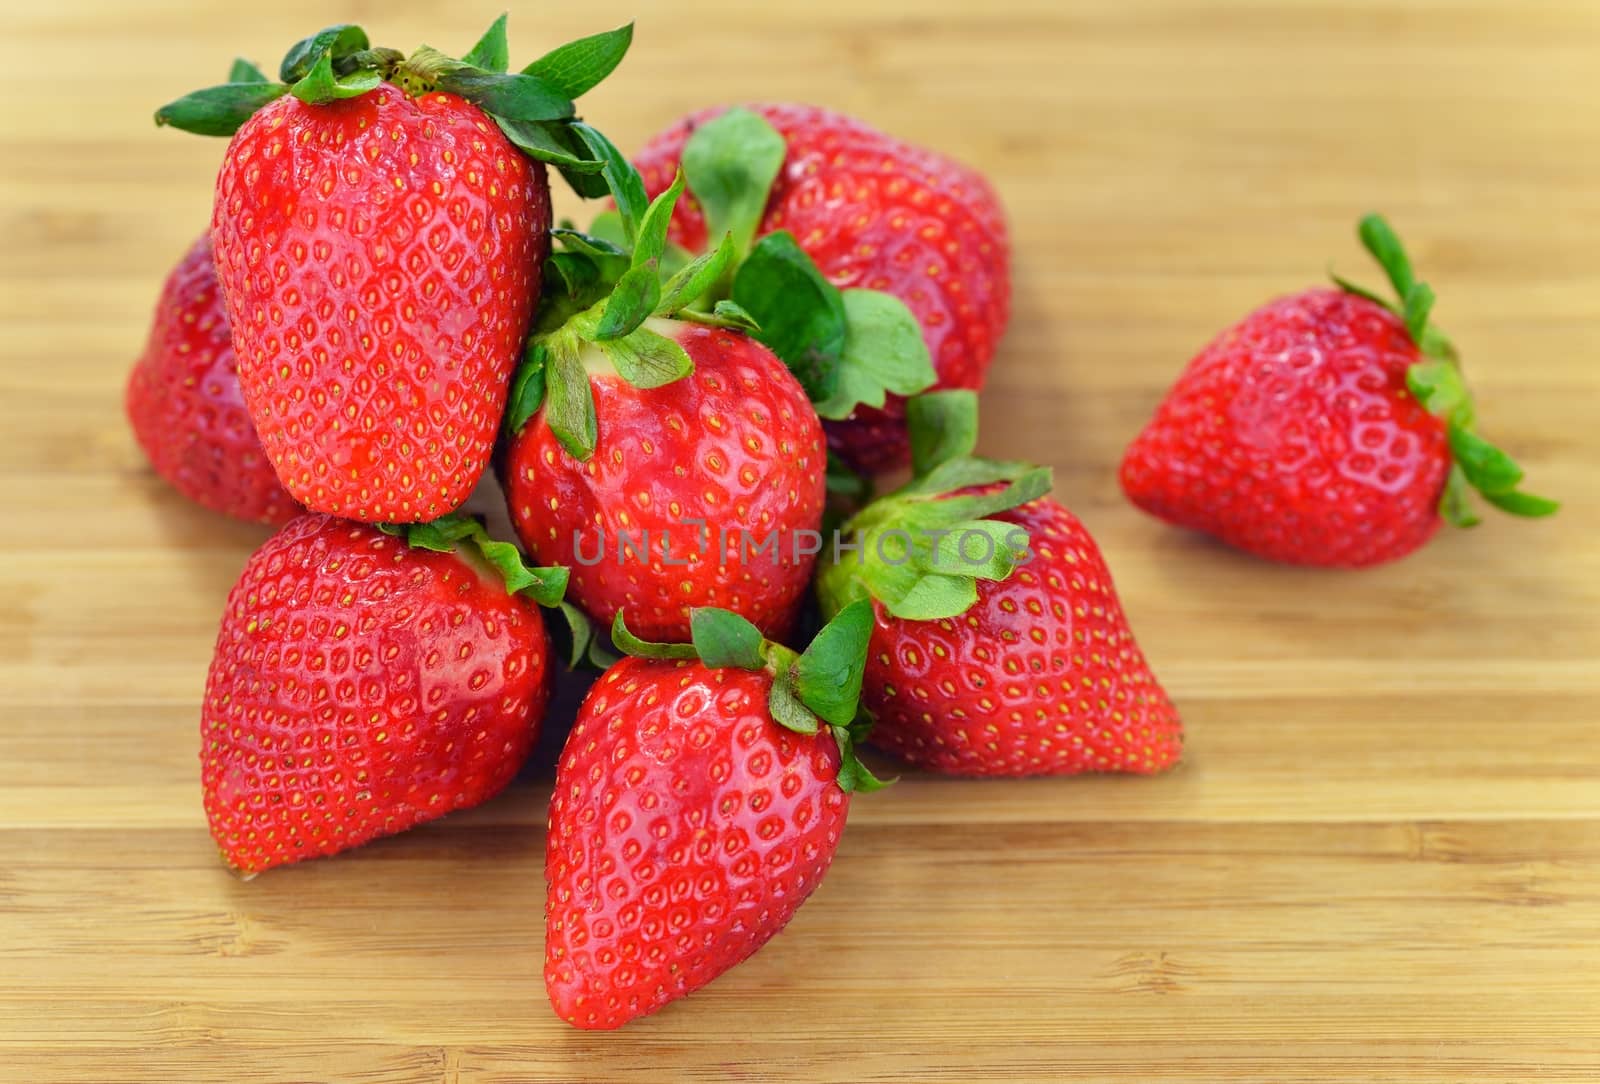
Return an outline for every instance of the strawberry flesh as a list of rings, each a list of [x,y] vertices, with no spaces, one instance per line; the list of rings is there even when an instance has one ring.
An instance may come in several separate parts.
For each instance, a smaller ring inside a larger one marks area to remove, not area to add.
[[[243,402],[226,312],[218,287],[209,235],[197,240],[167,278],[158,302],[146,347],[129,376],[124,404],[133,432],[155,471],[186,497],[214,511],[243,520],[280,525],[301,511],[281,484],[260,443]]]
[[[308,513],[290,522],[252,557],[229,597],[209,672],[202,716],[202,776],[205,810],[214,837],[227,863],[245,873],[335,853],[487,800],[509,783],[536,740],[548,694],[548,642],[535,605],[506,592],[503,581],[454,554],[420,550],[369,526]]]
[[[1211,534],[1230,545],[1272,560],[1316,566],[1363,567],[1400,558],[1428,542],[1442,522],[1436,509],[1452,462],[1445,425],[1406,391],[1406,372],[1421,357],[1401,318],[1373,301],[1340,290],[1314,289],[1271,302],[1219,336],[1195,358],[1123,457],[1121,485],[1134,504],[1171,523]]]
[[[482,111],[452,94],[432,93],[413,99],[387,83],[361,97],[311,106],[288,94],[255,113],[233,138],[218,179],[212,231],[246,403],[277,473],[291,493],[311,509],[367,522],[417,522],[435,519],[462,504],[488,462],[514,367],[521,355],[548,246],[550,203],[544,167],[521,154]]]
[[[562,754],[550,810],[547,861],[548,893],[545,980],[556,1013],[580,1029],[612,1029],[694,991],[754,953],[782,928],[821,881],[836,852],[850,800],[835,782],[840,764],[837,747],[826,729],[812,736],[778,727],[766,708],[772,679],[768,672],[709,668],[699,662],[625,659],[607,671],[587,697]]]

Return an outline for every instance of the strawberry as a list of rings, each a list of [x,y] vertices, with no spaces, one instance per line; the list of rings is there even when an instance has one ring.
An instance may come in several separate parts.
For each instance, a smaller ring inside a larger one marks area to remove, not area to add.
[[[490,541],[477,524],[460,516],[410,528],[405,539],[371,526],[309,513],[292,520],[253,555],[228,599],[207,680],[201,730],[203,801],[213,836],[227,864],[246,874],[347,849],[489,799],[511,780],[537,738],[549,690],[549,642],[535,602],[553,606],[560,598],[565,570],[525,569],[513,546]]]
[[[976,430],[976,400],[971,392],[944,392],[912,399],[908,409],[916,475],[907,486],[861,510],[845,528],[858,546],[819,574],[818,591],[827,612],[870,597],[875,617],[860,703],[874,721],[871,742],[931,772],[975,776],[1022,776],[1106,771],[1153,773],[1175,764],[1183,746],[1180,720],[1134,641],[1100,550],[1076,516],[1044,494],[1049,487],[1048,470],[970,458]]]
[[[613,637],[635,655],[610,668],[589,692],[562,752],[550,809],[547,856],[546,987],[558,1015],[580,1029],[612,1029],[685,996],[753,954],[785,925],[826,874],[838,845],[853,791],[880,785],[855,759],[851,729],[871,613],[862,605],[843,611],[801,656],[764,640],[753,626],[727,611],[696,609],[692,645],[647,644],[631,637],[619,615]]]
[[[643,210],[630,228],[631,253],[589,235],[560,231],[571,250],[558,254],[547,314],[516,382],[500,471],[513,525],[527,548],[543,563],[570,566],[572,600],[604,623],[626,608],[640,635],[669,640],[688,637],[690,610],[707,605],[731,609],[773,637],[786,634],[804,598],[817,551],[825,494],[826,453],[820,423],[800,383],[766,347],[746,333],[748,322],[738,307],[724,302],[712,313],[689,308],[726,271],[731,255],[726,244],[659,282],[666,224],[681,183]]]
[[[1388,275],[1399,305],[1336,278],[1340,289],[1311,289],[1268,304],[1219,336],[1194,359],[1123,457],[1121,484],[1134,504],[1174,524],[1205,532],[1252,554],[1283,562],[1330,567],[1364,567],[1403,557],[1428,542],[1442,522],[1474,526],[1470,490],[1512,515],[1541,516],[1555,512],[1556,503],[1517,490],[1524,473],[1508,456],[1475,432],[1473,407],[1453,345],[1429,320],[1434,292],[1415,277],[1399,239],[1375,214],[1361,221],[1360,238]]]
[[[293,517],[298,509],[269,464],[242,402],[226,313],[218,288],[209,236],[201,236],[169,275],[158,300],[146,348],[129,375],[125,403],[132,430],[155,470],[185,496],[214,511],[240,519],[278,525]]]
[[[980,388],[1010,314],[1009,249],[1003,211],[993,190],[979,174],[937,153],[905,143],[836,112],[805,105],[758,105],[743,109],[712,108],[687,117],[651,140],[636,160],[650,194],[665,190],[682,162],[694,198],[681,201],[673,222],[673,239],[695,251],[733,222],[746,223],[758,235],[786,230],[827,279],[839,287],[885,291],[907,305],[919,326],[937,374],[936,388]],[[906,463],[907,451],[902,395],[928,387],[926,379],[920,386],[890,386],[891,395],[869,398],[852,410],[824,414],[831,448],[855,468],[874,474]],[[757,160],[777,147],[770,168],[739,172],[739,184],[723,184],[715,164],[733,154]]]
[[[573,44],[513,75],[506,75],[503,19],[463,62],[424,47],[408,57],[370,45],[360,27],[334,26],[295,45],[283,61],[280,84],[247,80],[196,93],[158,112],[158,121],[232,138],[218,176],[212,230],[246,404],[275,469],[289,491],[311,509],[369,522],[429,521],[458,507],[473,490],[489,458],[512,374],[526,335],[548,245],[550,198],[544,162],[554,162],[588,188],[610,144],[573,118],[572,97],[593,85],[619,61],[629,30]]]

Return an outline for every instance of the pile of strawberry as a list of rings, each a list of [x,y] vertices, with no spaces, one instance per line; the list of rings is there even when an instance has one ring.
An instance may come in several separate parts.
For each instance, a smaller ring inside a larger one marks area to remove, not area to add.
[[[160,110],[158,123],[228,137],[210,227],[170,276],[126,397],[132,427],[158,473],[213,510],[280,528],[251,558],[228,600],[205,690],[200,746],[205,812],[225,861],[243,874],[339,852],[492,798],[520,771],[537,742],[555,680],[592,681],[557,763],[547,838],[546,986],[559,1015],[580,1028],[613,1028],[694,990],[760,948],[821,882],[838,845],[853,794],[882,786],[855,753],[866,742],[926,771],[981,777],[1164,770],[1180,758],[1180,719],[1135,644],[1095,540],[1050,493],[1048,469],[976,457],[976,396],[1009,316],[1008,240],[1000,205],[979,174],[818,107],[710,109],[661,134],[632,163],[573,106],[623,59],[632,27],[580,39],[510,73],[503,17],[464,57],[373,47],[360,27],[335,25],[293,45],[273,81],[251,65]],[[1382,220],[1368,218],[1361,234],[1396,288],[1396,304],[1345,283],[1275,301],[1225,333],[1196,358],[1123,461],[1123,488],[1140,507],[1274,560],[1353,567],[1402,557],[1445,521],[1471,523],[1470,491],[1517,515],[1546,515],[1555,505],[1520,491],[1521,470],[1478,433],[1454,349],[1429,320],[1433,297]],[[549,168],[583,197],[610,199],[585,229],[552,221]],[[473,492],[506,508],[519,547],[462,510]],[[909,465],[910,480],[873,500],[873,478]]]

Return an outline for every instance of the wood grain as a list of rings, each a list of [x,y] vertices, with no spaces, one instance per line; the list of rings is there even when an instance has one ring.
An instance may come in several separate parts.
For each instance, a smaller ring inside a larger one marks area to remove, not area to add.
[[[1184,712],[1192,736],[1186,764],[1168,777],[973,784],[914,777],[858,804],[834,871],[783,937],[701,994],[616,1035],[582,1035],[557,1023],[540,989],[544,763],[491,805],[340,858],[238,882],[216,864],[198,801],[196,704],[222,597],[260,533],[192,509],[147,471],[120,417],[121,385],[164,271],[205,223],[220,144],[152,128],[153,106],[221,76],[235,52],[270,61],[304,29],[354,17],[395,45],[465,46],[500,3],[209,3],[11,2],[0,13],[11,99],[1,118],[0,503],[16,511],[0,545],[0,1050],[9,1080],[133,1082],[931,1081],[1592,1082],[1600,1075],[1600,525],[1593,479],[1600,370],[1600,7],[1585,0],[1379,2],[822,0],[812,6],[653,2],[520,6],[511,20],[516,55],[634,16],[636,52],[585,107],[626,148],[693,106],[746,97],[823,101],[983,166],[1006,198],[1015,231],[1016,316],[986,398],[987,451],[1053,463],[1060,494],[1099,535],[1143,644]],[[1395,566],[1349,576],[1269,567],[1145,520],[1119,499],[1113,464],[1168,380],[1211,333],[1266,297],[1317,280],[1326,260],[1365,273],[1350,227],[1373,205],[1393,216],[1441,298],[1438,315],[1464,349],[1488,427],[1567,508],[1550,523],[1489,522]]]

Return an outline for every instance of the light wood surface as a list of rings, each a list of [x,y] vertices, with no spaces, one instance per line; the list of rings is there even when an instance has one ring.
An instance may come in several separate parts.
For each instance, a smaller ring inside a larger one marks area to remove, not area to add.
[[[198,801],[197,704],[221,603],[259,532],[191,508],[147,471],[120,417],[121,386],[163,274],[205,222],[221,144],[151,127],[156,104],[221,77],[235,52],[273,63],[299,31],[357,17],[387,44],[463,49],[500,9],[496,3],[3,2],[8,105],[0,116],[1,505],[12,512],[0,542],[0,1073],[15,1081],[227,1082],[920,1081],[1600,1081],[1600,520],[1594,507],[1600,356],[1600,6],[1586,0],[1417,2],[823,0],[815,4],[519,3],[511,17],[514,56],[637,16],[635,53],[585,107],[625,148],[694,106],[747,97],[823,101],[983,166],[1006,198],[1015,232],[1016,314],[986,397],[987,451],[1053,463],[1060,495],[1100,537],[1138,634],[1190,728],[1188,761],[1168,777],[973,784],[916,777],[857,803],[833,872],[783,936],[704,992],[618,1034],[584,1035],[557,1022],[540,987],[545,774],[534,772],[491,805],[357,852],[239,882],[217,864]],[[1398,565],[1353,575],[1270,567],[1157,525],[1119,499],[1116,458],[1179,367],[1214,331],[1268,297],[1317,281],[1327,261],[1371,278],[1351,234],[1355,217],[1374,206],[1391,214],[1441,298],[1437,315],[1464,350],[1487,426],[1567,508],[1546,524],[1494,519]]]

